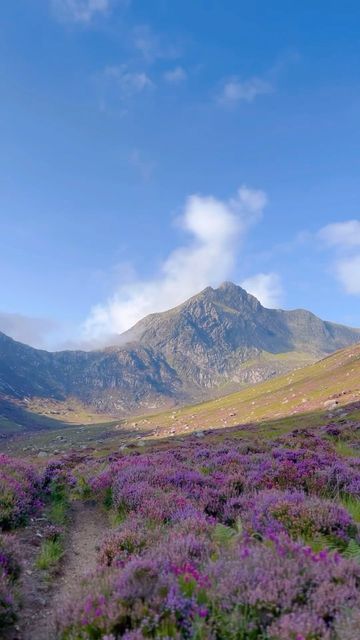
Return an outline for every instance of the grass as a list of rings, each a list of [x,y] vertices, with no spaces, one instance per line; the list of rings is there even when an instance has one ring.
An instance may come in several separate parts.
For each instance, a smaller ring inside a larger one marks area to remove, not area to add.
[[[348,497],[342,499],[341,501],[344,507],[345,507],[352,517],[356,522],[360,522],[360,500],[356,498],[348,496]]]
[[[335,448],[338,454],[345,457],[357,457],[359,454],[359,450],[358,450],[347,443],[343,441],[339,440],[335,445]]]
[[[55,482],[52,487],[49,499],[49,504],[47,508],[47,516],[52,524],[64,529],[68,521],[68,516],[70,503],[67,489],[64,484]],[[47,539],[42,542],[39,555],[36,561],[35,565],[38,569],[46,571],[55,568],[60,561],[64,553],[64,546],[63,535],[60,534],[52,539]]]
[[[61,540],[57,539],[55,540],[47,540],[43,541],[41,546],[39,555],[36,562],[36,567],[41,570],[48,570],[54,568],[59,562],[63,555],[64,551],[63,546]]]
[[[51,523],[60,526],[64,526],[67,524],[69,508],[70,505],[68,492],[67,487],[60,483],[55,483],[52,488],[50,495],[50,503],[48,509],[48,516]]]
[[[68,513],[69,505],[68,500],[63,499],[53,502],[49,508],[48,514],[49,518],[52,523],[63,527],[66,523],[68,518]]]

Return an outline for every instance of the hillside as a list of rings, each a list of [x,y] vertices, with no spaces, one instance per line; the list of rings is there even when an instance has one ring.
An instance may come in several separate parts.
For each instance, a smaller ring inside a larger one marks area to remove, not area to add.
[[[322,359],[316,363],[243,390],[211,401],[185,407],[173,411],[138,419],[139,429],[144,424],[148,429],[155,425],[159,432],[166,435],[172,432],[178,433],[203,429],[276,422],[293,424],[310,424],[313,419],[317,425],[332,419],[336,420],[340,417],[360,418],[360,343]],[[124,421],[124,426],[132,423]]]
[[[360,331],[321,320],[305,310],[285,311],[264,308],[258,300],[233,283],[225,283],[217,289],[208,288],[176,308],[166,312],[148,316],[129,331],[119,337],[118,344],[103,350],[48,352],[28,347],[0,333],[0,402],[9,417],[9,402],[18,413],[19,408],[72,421],[75,406],[80,406],[81,412],[116,416],[153,411],[223,394],[256,382],[260,382],[308,363],[360,340]],[[17,414],[16,422],[25,419]]]
[[[169,438],[177,440],[196,432],[200,438],[207,431],[220,435],[228,433],[227,428],[238,430],[242,437],[260,437],[264,439],[288,432],[297,427],[316,427],[331,424],[344,430],[360,419],[360,343],[334,354],[314,364],[242,390],[213,400],[153,414],[143,415],[110,421],[106,416],[91,416],[80,411],[79,407],[64,421],[53,415],[51,419],[31,413],[33,430],[23,431],[22,427],[9,420],[0,422],[3,439],[0,443],[0,450],[30,456],[37,455],[40,450],[46,456],[76,448],[92,451],[96,450],[99,455],[115,451],[120,447],[140,445]],[[17,434],[15,439],[4,437]]]

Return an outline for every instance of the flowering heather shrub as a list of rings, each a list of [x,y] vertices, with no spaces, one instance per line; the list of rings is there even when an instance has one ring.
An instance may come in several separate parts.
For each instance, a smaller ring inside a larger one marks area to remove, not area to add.
[[[95,496],[108,502],[122,519],[121,524],[106,535],[99,550],[98,569],[61,616],[59,640],[104,640],[160,638],[211,640],[354,640],[359,634],[359,620],[356,613],[360,606],[360,564],[326,548],[316,552],[302,540],[327,544],[343,551],[351,544],[357,553],[358,526],[338,499],[355,501],[360,494],[360,461],[339,456],[330,442],[308,432],[296,432],[272,442],[247,442],[229,438],[219,444],[191,439],[174,447],[170,446],[143,454],[133,453],[119,457],[106,466],[95,461],[85,481]]]
[[[15,620],[15,603],[13,590],[14,590],[13,584],[19,576],[20,572],[20,566],[18,562],[16,547],[12,539],[8,536],[0,535],[0,631]]]
[[[119,566],[124,566],[127,561],[135,556],[140,556],[146,547],[150,545],[155,539],[160,537],[159,529],[150,529],[142,518],[135,516],[131,516],[120,527],[107,534],[102,542],[99,553],[99,565],[108,566],[114,565]]]
[[[301,611],[282,615],[280,618],[269,627],[269,633],[270,637],[279,640],[331,640],[331,632],[322,619],[315,614],[308,611]]]
[[[344,543],[357,534],[357,529],[347,511],[333,501],[321,499],[317,497],[307,497],[303,492],[295,491],[263,490],[257,493],[242,496],[229,501],[225,513],[225,518],[229,524],[233,524],[239,516],[248,532],[268,536],[274,534],[287,533],[295,538],[302,537],[308,539],[313,538],[320,534],[327,537],[335,542]]]
[[[7,529],[20,524],[25,521],[27,516],[37,510],[42,505],[39,499],[40,485],[40,479],[33,468],[24,462],[10,458],[6,455],[0,454],[0,529]]]
[[[72,472],[71,465],[63,460],[57,460],[49,463],[46,467],[41,478],[41,482],[43,490],[50,492],[54,490],[54,488],[63,486],[70,487],[74,487],[77,481]]]
[[[228,442],[210,447],[196,444],[144,455],[128,455],[111,464],[90,482],[96,494],[110,495],[113,506],[125,517],[133,512],[143,519],[165,524],[182,521],[185,514],[197,516],[201,514],[231,526],[240,514],[250,527],[248,512],[256,509],[257,513],[253,515],[253,530],[263,534],[272,524],[275,531],[287,530],[293,536],[312,536],[319,533],[345,541],[356,533],[352,522],[346,511],[334,503],[333,498],[341,496],[356,496],[360,477],[358,461],[340,459],[330,445],[319,438],[309,438],[311,446],[307,450],[302,439],[288,436],[277,442],[261,446],[245,447],[244,443]]]
[[[52,541],[54,542],[60,539],[64,533],[64,528],[60,526],[51,524],[50,524],[45,527],[43,534],[42,534],[45,540]]]
[[[18,553],[15,541],[11,537],[7,535],[0,535],[0,572],[4,574],[10,581],[14,581],[19,577],[20,573],[20,565],[18,559]]]
[[[357,638],[359,634],[360,626],[360,609],[354,609],[352,610],[346,609],[342,615],[339,618],[335,625],[335,634],[336,638],[343,640],[353,640]]]
[[[282,630],[281,638],[292,637],[285,634],[291,630],[290,622],[301,636],[300,625],[303,631],[313,625],[312,633],[317,627],[320,631],[319,638],[327,637],[320,630],[326,628],[329,633],[332,628],[334,621],[344,607],[357,607],[360,595],[359,586],[360,568],[356,563],[351,564],[336,554],[330,554],[325,551],[315,554],[308,548],[281,538],[270,544],[260,544],[249,546],[240,545],[237,551],[215,563],[213,569],[216,587],[215,598],[219,599],[221,606],[232,615],[233,608],[240,602],[247,606],[247,614],[260,631],[262,626],[269,630],[277,627]],[[313,636],[302,633],[305,638]]]
[[[109,574],[106,583],[103,576],[94,579],[91,595],[85,593],[68,611],[60,638],[65,639],[85,637],[100,638],[108,633],[119,639],[129,632],[141,632],[145,638],[174,637],[180,638],[249,639],[262,638],[319,640],[324,639],[344,640],[335,633],[336,625],[354,623],[350,621],[342,622],[343,611],[360,607],[360,566],[326,551],[315,554],[309,549],[282,537],[264,543],[240,541],[230,548],[213,556],[210,542],[197,557],[187,555],[186,545],[180,542],[181,554],[167,548],[167,539],[141,557],[131,559],[122,569]]]

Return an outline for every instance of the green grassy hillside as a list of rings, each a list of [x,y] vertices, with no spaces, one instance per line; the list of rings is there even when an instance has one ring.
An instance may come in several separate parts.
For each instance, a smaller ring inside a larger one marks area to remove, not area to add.
[[[138,426],[154,426],[160,434],[175,430],[176,433],[203,429],[243,425],[286,418],[298,420],[301,416],[309,414],[323,415],[325,420],[343,414],[347,405],[351,411],[353,403],[360,402],[360,345],[358,344],[338,352],[312,365],[299,369],[287,374],[212,401],[185,407],[178,410],[140,418],[136,421]],[[134,424],[134,419],[121,423],[125,425]]]

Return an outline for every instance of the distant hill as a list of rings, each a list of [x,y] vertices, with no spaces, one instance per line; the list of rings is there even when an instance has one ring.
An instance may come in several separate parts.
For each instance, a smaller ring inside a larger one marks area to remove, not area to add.
[[[216,396],[253,383],[265,380],[315,360],[360,340],[360,330],[322,321],[310,312],[302,310],[287,311],[264,308],[257,299],[235,284],[225,283],[216,289],[209,287],[174,309],[146,317],[119,337],[117,345],[101,350],[87,352],[81,351],[46,352],[21,344],[0,333],[0,398],[4,402],[23,403],[24,399],[60,403],[80,402],[94,411],[115,415],[137,413]]]

